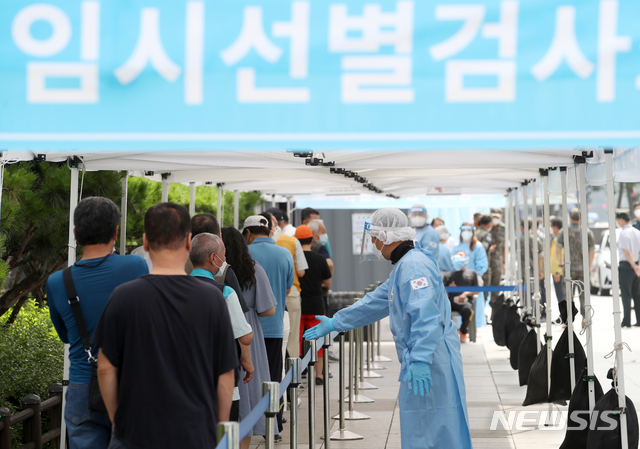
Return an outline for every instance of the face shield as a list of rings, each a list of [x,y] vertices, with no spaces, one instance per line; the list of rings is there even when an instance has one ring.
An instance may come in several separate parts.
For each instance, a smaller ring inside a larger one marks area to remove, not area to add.
[[[402,241],[412,240],[415,235],[415,230],[409,227],[387,227],[374,225],[369,221],[365,221],[361,244],[360,262],[367,261],[378,261],[383,258],[381,250],[373,243],[372,239],[374,238],[382,242],[383,246]]]
[[[460,232],[461,240],[466,243],[470,243],[472,239],[476,228],[475,226],[464,225],[460,227],[461,233]]]
[[[428,218],[427,209],[421,206],[414,206],[409,209],[407,216],[409,220],[409,225],[415,228],[419,228],[424,227],[427,223]]]

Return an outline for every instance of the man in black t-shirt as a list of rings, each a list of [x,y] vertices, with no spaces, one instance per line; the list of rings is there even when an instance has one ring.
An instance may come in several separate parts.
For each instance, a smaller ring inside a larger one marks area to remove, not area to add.
[[[452,257],[452,264],[455,271],[446,273],[443,277],[443,283],[447,288],[448,286],[469,287],[478,286],[478,278],[477,273],[473,270],[465,269],[469,258],[464,251],[458,251]],[[473,305],[467,300],[474,295],[473,291],[458,293],[448,293],[451,304],[452,312],[456,312],[460,314],[462,321],[459,331],[462,344],[466,341],[469,323],[473,313]]]
[[[300,339],[301,344],[304,331],[320,323],[315,317],[318,315],[326,315],[325,304],[323,298],[323,287],[330,288],[332,274],[325,257],[311,250],[311,245],[313,237],[313,233],[309,227],[304,224],[296,228],[296,238],[300,241],[308,266],[304,277],[300,278],[301,292],[301,306]],[[316,364],[316,384],[323,385],[322,357],[323,355],[322,348],[318,353],[318,364]]]
[[[144,246],[153,261],[153,268],[150,274],[117,287],[109,299],[94,334],[93,343],[99,348],[98,373],[100,388],[115,433],[108,449],[178,447],[200,448],[216,446],[216,422],[228,421],[234,386],[234,369],[238,364],[228,309],[221,290],[194,277],[187,276],[184,267],[191,248],[190,219],[186,208],[172,203],[161,203],[149,209],[145,216]]]

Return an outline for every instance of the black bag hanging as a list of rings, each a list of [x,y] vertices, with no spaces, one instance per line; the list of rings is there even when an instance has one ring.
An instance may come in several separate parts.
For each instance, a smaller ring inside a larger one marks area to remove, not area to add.
[[[505,340],[508,347],[508,342],[509,336],[518,326],[520,322],[520,317],[518,313],[518,308],[517,303],[512,303],[509,307],[506,314],[505,321]]]
[[[518,355],[520,347],[527,335],[527,325],[521,322],[519,324],[512,333],[510,333],[508,340],[508,347],[510,351],[510,362],[511,366],[514,370],[518,370]]]
[[[596,402],[594,413],[597,413],[597,419],[592,424],[589,429],[586,449],[617,449],[622,447],[622,439],[620,425],[620,410],[618,404],[618,394],[612,384],[612,388]],[[633,403],[629,398],[625,396],[625,412],[627,424],[628,444],[628,449],[638,449],[639,435],[640,432],[637,412]],[[610,369],[607,377],[612,379],[612,369]]]
[[[537,334],[535,330],[531,329],[521,344],[518,353],[518,368],[519,382],[520,386],[527,385],[530,371],[533,364],[537,356]]]
[[[91,371],[89,389],[89,410],[97,412],[107,412],[106,407],[103,401],[99,388],[97,373],[97,359],[91,354],[91,343],[83,316],[80,304],[80,299],[77,295],[72,276],[71,267],[68,267],[63,270],[63,280],[69,301],[81,340],[82,345],[88,357],[88,362],[91,366]]]
[[[500,346],[506,346],[507,342],[506,327],[505,329],[507,316],[510,307],[511,305],[509,300],[503,304],[495,311],[493,315],[492,326],[492,330],[495,343]]]
[[[586,449],[587,445],[587,438],[589,430],[590,419],[589,410],[589,387],[591,383],[594,387],[594,390],[596,403],[601,399],[604,394],[601,385],[595,376],[590,380],[585,367],[571,397],[568,409],[567,428],[565,438],[559,449]],[[579,428],[585,424],[578,422],[571,418],[575,411],[581,412],[578,417],[588,423],[584,429]]]
[[[549,395],[549,402],[554,402],[570,400],[572,393],[571,388],[570,369],[570,365],[568,328],[566,328],[557,343],[552,360],[551,371],[551,383]],[[575,368],[575,379],[577,384],[580,378],[581,369],[585,366],[586,360],[586,355],[582,346],[577,336],[573,332]]]
[[[527,383],[527,390],[525,399],[522,405],[527,406],[535,404],[544,403],[548,402],[548,376],[547,345],[546,343],[541,349],[534,361],[529,372],[529,375]]]

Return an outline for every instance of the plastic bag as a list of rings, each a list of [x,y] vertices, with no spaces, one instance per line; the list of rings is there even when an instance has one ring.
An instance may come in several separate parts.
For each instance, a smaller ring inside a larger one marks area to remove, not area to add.
[[[495,343],[500,346],[506,346],[507,342],[506,327],[505,329],[507,316],[511,303],[508,301],[503,304],[494,312],[492,322],[492,330]]]
[[[556,402],[570,399],[572,394],[571,388],[570,369],[570,359],[567,355],[569,352],[568,328],[566,327],[555,348],[551,366],[551,384],[549,394],[549,402]],[[586,363],[586,355],[582,346],[577,336],[573,332],[575,369],[575,379],[577,385],[582,369]]]
[[[510,351],[510,362],[511,366],[514,370],[518,370],[518,356],[521,344],[526,337],[528,332],[527,327],[524,323],[520,322],[514,331],[509,334],[508,341],[508,347]]]
[[[587,439],[589,431],[590,418],[589,411],[589,385],[592,384],[594,387],[595,398],[596,402],[601,399],[604,394],[600,383],[596,378],[591,382],[587,378],[587,370],[585,367],[571,397],[568,409],[567,430],[565,438],[559,449],[585,449],[587,446]],[[579,418],[587,422],[587,426],[581,430],[580,425],[584,426],[584,422],[580,423],[571,418],[576,410],[580,412]]]
[[[527,406],[535,404],[544,403],[548,402],[548,374],[547,370],[548,365],[547,356],[547,343],[541,349],[531,367],[527,383],[527,390],[525,399],[522,405]]]
[[[618,406],[618,395],[614,387],[597,401],[593,412],[598,414],[595,424],[591,426],[588,435],[586,449],[617,449],[622,447],[622,440],[620,426],[620,416]],[[633,403],[627,396],[626,399],[626,414],[628,438],[628,449],[638,449],[639,433],[639,429],[637,412]],[[617,414],[611,414],[613,410]],[[613,421],[616,425],[611,425]]]
[[[531,329],[521,344],[518,353],[518,373],[520,386],[527,385],[530,371],[533,364],[537,356],[537,335],[535,330]]]

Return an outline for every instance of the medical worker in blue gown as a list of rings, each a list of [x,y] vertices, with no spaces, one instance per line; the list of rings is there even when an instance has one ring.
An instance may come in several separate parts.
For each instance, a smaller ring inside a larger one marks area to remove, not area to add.
[[[418,242],[420,246],[436,256],[437,259],[439,253],[439,249],[440,239],[439,235],[435,230],[433,226],[427,223],[428,217],[426,206],[418,204],[411,207],[408,214],[409,224],[414,228],[416,232],[414,240]]]
[[[428,448],[465,449],[472,447],[467,414],[465,389],[458,331],[451,319],[450,303],[443,286],[435,256],[413,241],[415,231],[409,227],[407,217],[399,209],[385,208],[375,212],[366,227],[377,255],[391,261],[394,267],[387,281],[353,305],[336,313],[333,318],[317,316],[321,323],[305,332],[305,339],[315,339],[334,331],[345,331],[375,322],[388,316],[401,366],[399,400],[403,449],[424,449]]]

